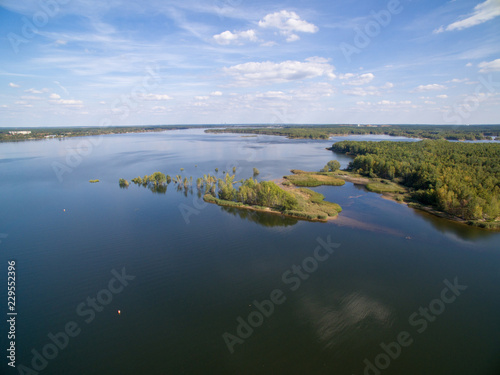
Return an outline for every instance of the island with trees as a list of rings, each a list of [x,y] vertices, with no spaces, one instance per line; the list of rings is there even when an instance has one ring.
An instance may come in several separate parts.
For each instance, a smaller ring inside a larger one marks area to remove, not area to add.
[[[326,201],[323,195],[305,187],[327,185],[340,186],[346,183],[341,179],[335,177],[333,171],[327,172],[307,172],[293,170],[294,175],[286,176],[280,181],[258,181],[252,177],[235,181],[235,175],[224,171],[222,179],[207,173],[195,181],[199,196],[209,203],[213,203],[220,206],[278,214],[302,220],[317,221],[326,221],[336,217],[342,210],[338,204]],[[177,190],[182,190],[186,193],[193,188],[193,178],[177,175],[173,178],[160,172],[156,172],[151,175],[142,177],[136,177],[131,180],[134,184],[145,187],[156,193],[165,193],[169,184],[173,183],[177,186]],[[129,184],[128,180],[119,179],[119,187],[128,188]],[[254,178],[257,173],[254,167]]]

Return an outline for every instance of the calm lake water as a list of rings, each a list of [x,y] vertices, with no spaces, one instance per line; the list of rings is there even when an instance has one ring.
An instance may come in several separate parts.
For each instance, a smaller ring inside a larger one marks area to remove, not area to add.
[[[315,189],[344,208],[338,220],[327,223],[315,223],[206,205],[194,192],[177,191],[172,183],[164,195],[134,185],[122,190],[117,181],[156,172],[195,177],[237,167],[237,179],[251,177],[253,167],[260,169],[259,179],[278,179],[293,169],[318,170],[333,158],[346,166],[351,158],[325,150],[333,141],[288,140],[281,137],[204,134],[200,129],[189,130],[0,144],[0,242],[2,314],[7,313],[7,260],[16,260],[16,364],[42,369],[39,374],[163,374],[315,374],[496,375],[500,368],[500,234],[456,224],[414,210],[349,183],[342,187],[323,187]],[[0,338],[4,355],[8,347],[5,315]],[[17,374],[2,355],[4,374]],[[348,139],[377,140],[398,138],[358,136]],[[121,284],[113,271],[128,277]],[[101,179],[98,184],[89,184],[89,179]],[[74,337],[59,333],[67,329]]]

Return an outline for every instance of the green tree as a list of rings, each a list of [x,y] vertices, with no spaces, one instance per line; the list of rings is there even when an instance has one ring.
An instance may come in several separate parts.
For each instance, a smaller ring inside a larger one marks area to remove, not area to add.
[[[126,180],[121,178],[120,180],[119,178],[119,186],[122,188],[127,188],[129,186],[129,182]]]
[[[327,163],[327,167],[330,172],[334,172],[340,169],[340,163],[336,160],[332,160]]]

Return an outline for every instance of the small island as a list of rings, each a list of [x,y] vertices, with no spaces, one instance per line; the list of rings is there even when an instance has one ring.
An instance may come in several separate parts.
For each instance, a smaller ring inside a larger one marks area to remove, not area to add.
[[[223,179],[209,174],[206,174],[195,181],[199,197],[203,196],[206,202],[216,204],[220,206],[278,214],[298,219],[323,222],[335,218],[342,210],[338,204],[326,201],[323,195],[304,187],[309,187],[325,185],[340,186],[344,184],[344,180],[335,177],[333,171],[315,172],[308,172],[293,170],[291,175],[277,181],[261,181],[251,178],[235,181],[235,175],[223,170]],[[177,190],[182,190],[186,193],[193,188],[193,177],[184,177],[177,175],[173,178],[160,172],[156,172],[151,175],[142,177],[137,177],[130,180],[136,185],[145,187],[156,193],[166,193],[168,185],[173,183],[177,186]],[[126,189],[130,185],[126,179],[119,179],[119,186]],[[260,173],[254,168],[254,177]]]
[[[312,221],[325,221],[336,218],[342,210],[338,204],[325,201],[323,195],[307,188],[299,187],[292,182],[294,176],[285,176],[284,179],[276,182],[272,181],[265,181],[259,182],[251,178],[243,181],[237,190],[233,185],[233,180],[234,176],[226,175],[225,180],[219,179],[219,188],[217,196],[215,193],[215,189],[209,188],[207,193],[203,196],[206,202],[224,206],[278,214],[298,219]],[[304,175],[309,172],[303,172]],[[313,171],[310,175],[314,175]]]

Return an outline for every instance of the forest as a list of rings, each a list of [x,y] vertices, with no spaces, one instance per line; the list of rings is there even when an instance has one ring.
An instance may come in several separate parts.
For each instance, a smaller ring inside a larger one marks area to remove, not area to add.
[[[475,221],[492,222],[499,219],[500,211],[500,145],[493,143],[462,143],[439,140],[425,140],[418,142],[366,142],[344,141],[333,144],[332,151],[356,155],[347,169],[371,177],[379,177],[395,181],[411,189],[411,198],[417,202],[435,207],[439,210],[466,220]]]
[[[490,140],[494,137],[500,136],[500,125],[464,126],[434,125],[389,125],[367,126],[345,125],[314,125],[312,126],[287,126],[240,128],[242,127],[231,127],[223,129],[209,129],[205,132],[212,133],[234,133],[274,135],[285,136],[289,138],[310,139],[327,139],[332,136],[353,135],[378,135],[403,136],[412,138],[433,139],[462,140]]]

